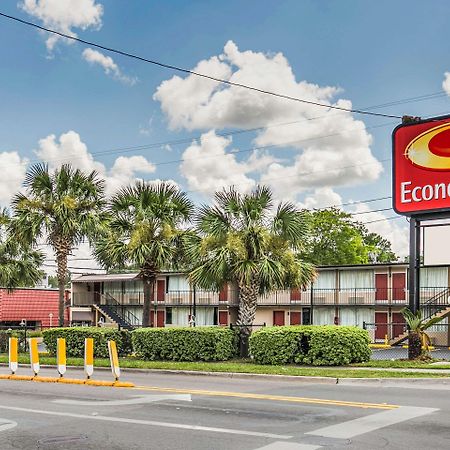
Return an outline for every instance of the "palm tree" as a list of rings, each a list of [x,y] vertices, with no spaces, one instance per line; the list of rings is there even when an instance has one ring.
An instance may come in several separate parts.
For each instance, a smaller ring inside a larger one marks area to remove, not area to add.
[[[416,359],[422,356],[427,356],[429,353],[429,347],[431,344],[431,340],[429,336],[425,331],[433,325],[441,321],[444,317],[436,317],[429,319],[423,319],[421,309],[414,313],[407,307],[400,310],[409,328],[408,347],[408,359]]]
[[[0,286],[5,287],[9,290],[19,287],[35,286],[38,282],[42,280],[44,273],[40,268],[44,260],[44,256],[42,252],[36,251],[27,246],[20,245],[16,240],[9,238],[7,228],[11,222],[8,213],[5,209],[0,212]]]
[[[99,179],[95,171],[87,174],[66,164],[51,173],[46,164],[38,164],[31,167],[27,173],[24,184],[26,192],[17,194],[12,201],[13,209],[13,216],[11,224],[11,231],[17,241],[31,245],[43,240],[53,249],[56,259],[59,294],[59,325],[64,326],[64,313],[65,307],[64,300],[65,282],[68,274],[67,269],[68,255],[86,238],[93,239],[99,231],[103,217],[104,195],[104,180]]]
[[[134,185],[121,189],[112,199],[109,206],[110,220],[108,226],[108,232],[97,241],[96,245],[95,254],[98,261],[107,268],[121,268],[132,266],[139,268],[139,277],[144,283],[144,293],[143,326],[150,326],[150,308],[154,298],[154,288],[157,274],[163,270],[178,266],[182,236],[184,232],[183,227],[191,218],[193,211],[193,205],[185,193],[180,191],[175,185],[165,182],[155,184],[139,181]]]
[[[313,280],[315,273],[313,265],[302,261],[299,255],[303,248],[308,232],[308,226],[305,214],[290,203],[280,203],[274,212],[272,194],[268,187],[261,186],[248,194],[241,194],[232,188],[215,193],[215,206],[201,206],[196,219],[197,236],[191,234],[188,244],[191,259],[197,263],[190,273],[191,282],[201,288],[220,290],[225,283],[231,282],[237,285],[239,292],[239,307],[237,325],[241,325],[242,335],[248,335],[255,318],[258,296],[279,289],[303,287]]]

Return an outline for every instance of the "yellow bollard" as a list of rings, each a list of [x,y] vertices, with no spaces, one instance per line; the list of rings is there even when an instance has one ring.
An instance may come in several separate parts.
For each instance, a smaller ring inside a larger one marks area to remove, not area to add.
[[[66,371],[66,343],[65,338],[58,338],[57,341],[57,369],[60,376],[62,378]]]
[[[90,379],[93,374],[94,368],[94,342],[93,338],[86,338],[85,341],[85,360],[84,369],[88,380],[89,379]]]
[[[108,340],[108,347],[111,365],[112,373],[115,379],[115,381],[118,381],[120,376],[120,371],[118,355],[117,349],[116,342],[112,340]]]
[[[13,375],[14,375],[18,368],[18,339],[15,337],[10,337],[9,340],[9,368],[11,371]]]
[[[39,360],[38,345],[37,338],[29,338],[30,360],[32,371],[33,371],[35,376],[37,376],[39,372],[40,368]]]
[[[385,343],[384,341],[385,345],[387,345],[389,344],[388,340],[388,336],[386,333],[385,338]]]

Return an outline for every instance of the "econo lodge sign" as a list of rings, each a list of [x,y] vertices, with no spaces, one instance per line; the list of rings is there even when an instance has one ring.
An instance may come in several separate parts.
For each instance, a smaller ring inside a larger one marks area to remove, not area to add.
[[[450,210],[450,116],[446,116],[410,124],[402,124],[393,131],[393,208],[399,214],[408,215],[423,214],[445,210]]]

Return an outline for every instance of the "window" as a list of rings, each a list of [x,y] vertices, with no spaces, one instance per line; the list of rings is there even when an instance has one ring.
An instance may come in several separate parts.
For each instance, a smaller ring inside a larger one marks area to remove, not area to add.
[[[438,287],[443,288],[448,286],[448,275],[446,267],[432,267],[427,268],[421,268],[419,277],[420,281],[420,287],[429,287],[434,288]]]
[[[340,289],[362,289],[375,288],[374,272],[371,270],[345,270],[339,272]]]
[[[335,289],[336,287],[336,275],[334,271],[321,271],[323,272],[319,272],[318,276],[313,285],[314,289]]]
[[[189,291],[190,289],[189,283],[187,277],[180,275],[182,276],[169,276],[168,279],[168,293],[173,292],[185,291]]]
[[[167,309],[166,307],[166,324],[172,324],[172,308],[168,307]]]

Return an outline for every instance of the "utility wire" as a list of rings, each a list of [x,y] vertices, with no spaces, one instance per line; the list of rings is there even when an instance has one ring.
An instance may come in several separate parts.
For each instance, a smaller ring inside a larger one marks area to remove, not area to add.
[[[366,110],[346,108],[334,105],[330,105],[299,98],[284,94],[278,93],[241,83],[234,82],[198,72],[173,65],[150,59],[134,54],[125,51],[102,45],[51,29],[47,28],[26,20],[0,12],[0,16],[37,29],[74,41],[107,51],[161,67],[171,70],[197,76],[206,79],[219,83],[242,88],[279,98],[320,107],[354,113],[358,114],[401,119],[402,116],[380,113],[371,112]]]

